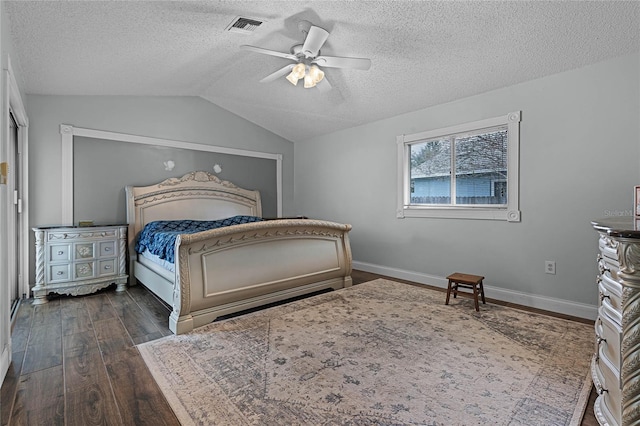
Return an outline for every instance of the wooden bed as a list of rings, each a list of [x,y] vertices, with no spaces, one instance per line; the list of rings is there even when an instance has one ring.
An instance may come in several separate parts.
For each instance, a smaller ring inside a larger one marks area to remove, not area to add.
[[[130,259],[130,285],[140,282],[173,308],[169,318],[169,328],[176,334],[188,332],[223,315],[327,288],[337,289],[351,286],[352,261],[348,235],[351,225],[309,219],[279,219],[248,223],[178,236],[175,245],[175,272],[169,271],[137,254],[135,250],[136,238],[147,223],[160,220],[216,220],[239,215],[262,216],[260,192],[243,189],[206,172],[197,171],[145,187],[126,186],[129,253]]]

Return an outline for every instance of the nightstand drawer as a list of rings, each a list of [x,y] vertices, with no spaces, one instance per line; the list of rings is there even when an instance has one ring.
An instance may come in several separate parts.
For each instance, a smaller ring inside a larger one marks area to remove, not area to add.
[[[112,275],[116,273],[116,259],[108,259],[104,260],[100,260],[98,263],[98,276],[103,276]]]
[[[70,256],[71,252],[71,248],[69,244],[59,244],[49,246],[48,254],[47,257],[50,262],[68,261],[72,258]]]
[[[52,282],[61,281],[68,281],[70,278],[70,264],[63,264],[59,265],[51,265],[48,270],[49,274],[48,280]]]
[[[99,243],[99,257],[102,257],[101,258],[114,256],[116,251],[116,242],[114,241],[105,241]]]

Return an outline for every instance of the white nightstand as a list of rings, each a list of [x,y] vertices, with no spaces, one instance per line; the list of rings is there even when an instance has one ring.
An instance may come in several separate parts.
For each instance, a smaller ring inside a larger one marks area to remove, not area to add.
[[[58,226],[33,228],[35,235],[35,284],[33,288],[34,304],[47,303],[46,296],[51,292],[76,296],[92,293],[113,283],[117,284],[116,291],[124,291],[127,283],[126,264],[127,225],[106,225],[88,227]]]

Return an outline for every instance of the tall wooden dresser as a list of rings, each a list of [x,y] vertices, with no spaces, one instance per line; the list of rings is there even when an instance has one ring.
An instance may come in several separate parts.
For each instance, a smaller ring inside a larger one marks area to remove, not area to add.
[[[599,304],[598,317],[595,324],[595,351],[592,361],[592,376],[595,387],[599,395],[595,403],[594,409],[596,417],[601,425],[621,426],[640,425],[640,223],[630,217],[623,217],[591,222],[599,234],[598,274]]]

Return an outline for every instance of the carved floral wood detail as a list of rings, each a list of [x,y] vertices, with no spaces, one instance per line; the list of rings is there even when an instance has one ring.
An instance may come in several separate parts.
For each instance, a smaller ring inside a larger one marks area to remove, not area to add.
[[[623,383],[622,398],[623,425],[631,425],[640,424],[640,405],[637,400],[640,394],[640,350],[637,349],[640,347],[640,293],[637,289],[625,288],[623,295],[625,300],[623,315],[622,354],[621,379]]]
[[[150,204],[154,204],[160,201],[165,201],[174,199],[198,197],[203,197],[201,198],[209,197],[213,199],[212,191],[202,190],[183,191],[177,193],[155,192],[150,193],[140,198],[136,202],[136,206],[142,206]],[[243,203],[249,204],[252,200],[248,197],[244,197],[234,193],[227,193],[216,190],[215,193],[215,198],[233,200]]]
[[[92,232],[77,232],[55,233],[48,233],[48,240],[50,241],[61,240],[72,239],[89,238],[93,238],[101,236],[110,236],[112,237],[116,235],[115,231],[108,231],[104,232],[98,232],[100,233]]]
[[[35,273],[35,287],[41,286],[44,282],[44,270],[45,272],[44,259],[45,252],[44,245],[44,231],[35,231],[35,262],[36,266]]]
[[[301,237],[312,236],[332,238],[341,238],[347,232],[351,230],[351,225],[334,223],[325,221],[304,219],[283,219],[281,220],[254,222],[238,225],[236,229],[243,231],[241,232],[233,231],[234,235],[225,240],[224,237],[230,233],[230,230],[226,228],[219,228],[195,234],[182,235],[182,243],[189,244],[204,240],[214,241],[215,237],[220,237],[212,244],[203,245],[201,249],[192,253],[196,253],[214,247],[218,247],[243,241],[286,236],[299,236]]]
[[[174,284],[174,302],[173,306],[174,310],[179,316],[181,312],[189,312],[190,308],[191,292],[190,293],[191,283],[188,261],[189,252],[182,247],[182,238],[185,235],[178,235],[176,242],[176,246],[180,248],[178,257],[179,261],[177,272],[177,276],[180,277],[177,283]]]
[[[91,294],[99,290],[107,287],[114,283],[120,285],[125,284],[127,279],[126,278],[122,279],[119,279],[108,282],[101,281],[94,284],[89,283],[80,286],[60,287],[56,288],[55,292],[59,294],[64,294],[74,296]]]
[[[212,174],[205,171],[195,171],[186,174],[179,178],[169,178],[164,181],[159,183],[158,187],[172,186],[179,185],[187,183],[191,181],[196,182],[213,182],[224,187],[231,188],[238,188],[236,185],[228,181],[224,181],[220,179],[216,176]]]

